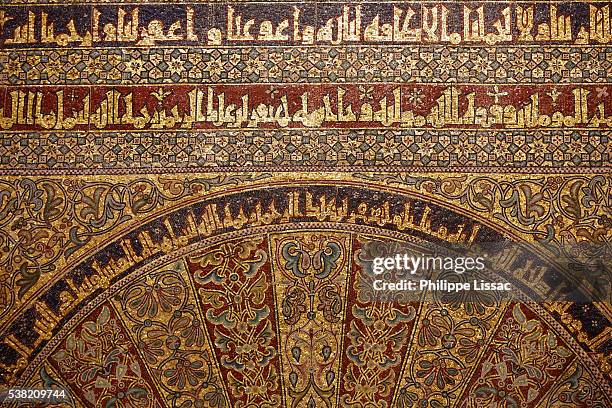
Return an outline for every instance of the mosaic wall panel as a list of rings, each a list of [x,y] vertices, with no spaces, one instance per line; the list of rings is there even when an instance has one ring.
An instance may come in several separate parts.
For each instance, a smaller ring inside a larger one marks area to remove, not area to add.
[[[64,390],[63,407],[304,407],[399,408],[418,407],[612,407],[612,298],[559,300],[558,294],[574,287],[564,270],[589,256],[600,258],[600,275],[586,277],[611,294],[612,224],[612,3],[603,1],[425,1],[149,2],[0,0],[0,399],[16,388]],[[515,273],[507,277],[522,295],[518,298],[453,295],[381,302],[363,283],[364,260],[405,248],[424,252],[430,245],[484,247],[493,242],[527,249],[528,261],[511,251],[498,251],[493,257]],[[40,406],[40,402],[12,398],[8,406]]]

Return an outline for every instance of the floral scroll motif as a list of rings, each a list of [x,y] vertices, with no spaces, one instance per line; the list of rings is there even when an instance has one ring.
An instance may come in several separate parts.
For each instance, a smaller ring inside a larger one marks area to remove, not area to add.
[[[165,394],[168,405],[172,407],[187,407],[192,405],[205,407],[228,408],[228,402],[221,386],[211,351],[208,346],[202,320],[187,282],[183,276],[184,268],[180,262],[171,268],[150,274],[134,283],[115,297],[119,309],[122,313],[127,325],[131,327],[135,343]]]
[[[125,182],[93,181],[74,178],[17,178],[13,181],[0,180],[0,269],[5,272],[0,275],[0,308],[4,309],[14,301],[13,286],[20,298],[36,284],[42,274],[53,271],[62,258],[67,259],[94,238],[107,233],[135,218],[162,208],[167,203],[202,194],[215,187],[238,184],[267,177],[267,174],[246,174],[242,175],[220,175],[212,177],[174,178],[161,176],[155,179],[145,177],[135,178]]]
[[[52,356],[50,361],[56,371],[65,379],[72,390],[83,396],[85,405],[92,407],[155,407],[158,403],[149,379],[146,377],[144,364],[137,358],[138,354],[115,314],[108,305],[103,305],[98,312],[92,315],[66,338]]]
[[[337,264],[340,257],[342,249],[339,243],[315,235],[310,242],[297,242],[289,241],[284,243],[281,250],[282,258],[285,263],[284,268],[291,271],[291,277],[294,283],[293,287],[289,289],[282,305],[283,318],[290,324],[296,324],[300,319],[302,311],[306,311],[306,315],[309,320],[313,320],[317,313],[314,306],[314,298],[318,296],[318,305],[316,309],[323,312],[324,319],[332,324],[339,321],[342,308],[340,295],[336,286],[331,283],[338,274],[339,269]],[[303,308],[304,303],[308,304],[307,308]],[[312,248],[312,254],[307,250]]]
[[[405,352],[406,357],[403,361],[399,352],[395,354],[393,364],[401,365],[403,376],[394,380],[393,406],[401,407],[424,406],[441,407],[452,406],[457,397],[457,392],[469,377],[486,346],[486,342],[501,315],[503,308],[499,299],[488,295],[461,299],[462,293],[440,296],[435,294],[421,294],[422,301],[418,317],[412,324],[417,324],[409,339],[403,339],[411,344],[411,349]],[[365,273],[356,273],[356,277],[364,282],[358,287],[358,300],[369,305],[379,305],[380,310],[387,309],[391,310],[410,301],[417,303],[414,293],[411,297],[402,296],[401,291],[396,294],[385,296],[375,292],[370,280],[373,276],[372,261],[376,256],[384,258],[404,253],[420,255],[432,251],[432,246],[425,243],[410,243],[363,237],[361,249],[357,252],[356,261]],[[385,362],[384,343],[376,348],[369,349],[379,351],[378,355],[370,354],[364,362],[372,360]],[[396,281],[404,277],[399,271],[396,276],[388,270],[380,276],[385,280]],[[435,279],[451,280],[460,276],[452,272],[449,277],[445,272],[440,273],[436,272]],[[399,329],[408,326],[400,321],[393,325]],[[382,322],[377,322],[378,327],[386,328]],[[347,352],[351,352],[354,346],[349,346]],[[361,312],[361,316],[368,316],[365,312]]]
[[[608,175],[566,175],[515,177],[509,178],[491,175],[456,175],[420,176],[403,173],[357,173],[354,177],[394,185],[399,185],[434,195],[479,213],[484,213],[512,228],[513,231],[531,236],[534,241],[559,248],[565,244],[573,245],[582,241],[594,244],[605,244],[609,247],[612,228],[612,178]]]
[[[56,397],[51,397],[49,401],[52,407],[56,403],[61,403],[65,406],[73,408],[77,408],[75,398],[70,391],[70,389],[63,380],[59,379],[58,377],[51,369],[48,365],[43,365],[38,371],[38,375],[34,376],[28,383],[27,388],[36,389],[57,390],[60,394]],[[63,397],[61,396],[61,391],[63,391]]]
[[[277,370],[278,355],[273,310],[271,306],[272,296],[270,284],[268,254],[262,249],[263,239],[255,238],[230,242],[205,250],[200,254],[189,258],[188,264],[204,308],[208,332],[213,342],[233,400],[232,407],[277,407],[280,403],[280,380]]]
[[[279,327],[283,358],[283,376],[288,378],[288,395],[291,406],[335,407],[335,399],[338,388],[342,337],[342,320],[346,302],[346,285],[349,261],[348,257],[350,238],[348,234],[329,231],[323,233],[303,232],[272,235],[271,244],[274,259],[273,266],[277,304],[281,309]]]
[[[573,354],[558,336],[538,319],[522,304],[516,303],[509,309],[499,328],[487,353],[483,358],[477,371],[473,384],[466,392],[465,396],[468,406],[499,406],[503,407],[524,406],[535,406],[564,371],[574,358]]]
[[[364,407],[371,408],[388,407],[398,382],[397,368],[402,366],[416,315],[415,305],[404,302],[393,302],[376,300],[370,291],[364,289],[365,285],[360,281],[363,277],[359,263],[364,259],[371,259],[389,250],[385,245],[370,245],[376,240],[363,238],[363,242],[356,243],[352,274],[353,278],[351,288],[354,292],[348,296],[354,299],[345,323],[347,327],[347,339],[345,347],[346,364],[343,368],[343,393],[340,399],[345,407]]]
[[[569,374],[561,381],[556,382],[553,387],[553,391],[547,399],[546,406],[586,406],[594,408],[605,408],[609,406],[603,393],[586,369],[581,364],[574,364],[568,372]]]
[[[434,297],[433,301],[425,303],[421,310],[413,346],[418,350],[410,358],[404,383],[399,394],[398,405],[403,408],[427,402],[432,406],[442,407],[454,404],[458,397],[457,392],[471,375],[487,345],[487,341],[500,318],[504,307],[500,300],[490,296],[482,296],[465,299],[458,299],[462,294],[452,293]],[[440,279],[448,279],[450,276],[441,276]]]
[[[567,276],[576,276],[574,269],[578,267],[583,268],[593,286],[593,294],[596,298],[609,296],[600,289],[610,285],[610,265],[605,261],[612,258],[612,177],[608,175],[566,175],[506,177],[502,175],[441,175],[437,176],[384,173],[358,173],[353,175],[362,179],[399,186],[437,197],[443,200],[481,214],[517,235],[521,235],[541,249],[548,251],[561,264],[568,265]]]

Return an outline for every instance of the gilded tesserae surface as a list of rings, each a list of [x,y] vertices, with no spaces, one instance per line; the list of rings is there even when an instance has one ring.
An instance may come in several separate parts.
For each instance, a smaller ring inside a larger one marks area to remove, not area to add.
[[[612,222],[612,180],[610,173],[612,110],[612,27],[609,2],[397,1],[182,2],[26,1],[1,0],[0,5],[0,390],[22,388],[66,390],[63,407],[351,407],[355,408],[408,407],[611,407],[610,245]],[[403,251],[426,252],[432,245],[500,248],[489,253],[496,274],[513,283],[520,295],[508,298],[495,293],[429,295],[410,300],[382,300],[362,282],[369,259]],[[603,290],[604,296],[576,299],[571,275],[589,260],[604,260],[582,274],[583,281]],[[11,400],[8,406],[42,406],[34,402]]]

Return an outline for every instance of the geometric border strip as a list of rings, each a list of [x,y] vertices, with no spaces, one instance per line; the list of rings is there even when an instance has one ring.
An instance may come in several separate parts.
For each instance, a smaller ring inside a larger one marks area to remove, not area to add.
[[[606,83],[612,75],[612,47],[584,47],[549,45],[543,46],[503,46],[494,48],[421,45],[417,46],[349,46],[343,47],[324,46],[316,47],[257,47],[241,46],[232,48],[154,47],[148,49],[123,47],[87,49],[35,50],[0,50],[0,84],[22,85],[67,84],[119,84],[126,81],[132,84],[192,83],[210,82],[233,83],[398,82],[444,83],[450,80],[474,83]]]
[[[537,169],[569,167],[582,170],[610,165],[612,147],[610,131],[580,130],[537,131],[517,130],[508,131],[444,130],[325,129],[321,130],[258,130],[246,131],[220,130],[212,132],[122,132],[14,133],[0,133],[0,170],[61,170],[78,169],[82,171],[129,168],[143,171],[162,169],[187,169],[256,166],[290,167],[297,166],[335,167],[370,166],[409,166],[419,168],[476,168],[498,167],[504,170]]]

